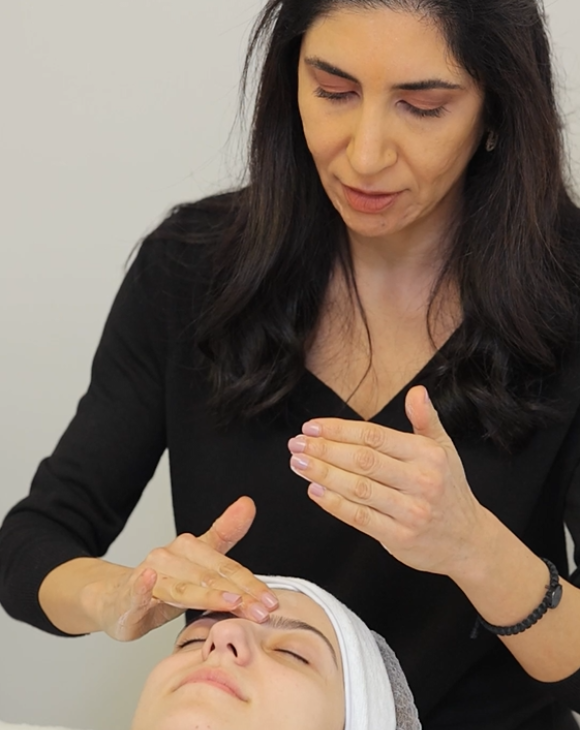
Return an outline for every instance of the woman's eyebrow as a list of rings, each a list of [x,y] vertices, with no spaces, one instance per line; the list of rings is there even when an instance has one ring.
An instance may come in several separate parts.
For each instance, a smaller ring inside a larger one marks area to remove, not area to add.
[[[277,615],[271,617],[264,626],[268,626],[276,630],[298,630],[309,631],[315,634],[321,638],[329,649],[335,664],[338,669],[338,661],[336,653],[330,641],[325,634],[315,627],[305,622],[287,617]],[[184,632],[193,624],[202,619],[208,619],[217,621],[235,618],[240,618],[231,612],[208,611],[187,624],[181,631],[176,639],[176,643]]]
[[[461,90],[465,88],[458,84],[449,82],[438,78],[433,78],[419,81],[397,84],[393,86],[393,90],[406,91],[421,91],[442,89],[447,90]],[[305,64],[332,75],[339,77],[360,85],[360,82],[354,76],[332,64],[329,63],[317,57],[305,57]]]
[[[357,84],[360,83],[354,76],[327,62],[317,57],[306,57],[305,62],[306,64],[324,72],[343,78]]]
[[[420,91],[437,89],[452,90],[462,90],[465,88],[458,84],[445,81],[441,79],[433,78],[435,79],[430,79],[416,82],[412,82],[395,85],[393,88],[396,90],[415,91]]]

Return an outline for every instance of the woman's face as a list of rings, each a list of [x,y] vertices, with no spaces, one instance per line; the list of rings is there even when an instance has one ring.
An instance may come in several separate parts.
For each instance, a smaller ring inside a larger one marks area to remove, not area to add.
[[[213,614],[189,625],[180,635],[174,653],[156,666],[146,682],[132,725],[132,730],[253,730],[271,728],[278,730],[342,730],[345,716],[343,679],[340,653],[335,633],[324,611],[307,596],[287,591],[276,591],[281,606],[267,623],[261,625],[227,614]]]
[[[470,75],[455,62],[436,23],[411,13],[380,8],[359,10],[340,9],[318,19],[304,36],[299,63],[299,106],[307,143],[328,196],[341,215],[351,233],[366,237],[390,236],[403,231],[432,230],[446,224],[459,203],[466,167],[483,137],[483,94]]]

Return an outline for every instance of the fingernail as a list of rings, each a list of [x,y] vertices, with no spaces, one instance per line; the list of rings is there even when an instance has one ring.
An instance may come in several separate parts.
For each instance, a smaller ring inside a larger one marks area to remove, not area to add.
[[[312,483],[309,488],[309,493],[313,496],[319,498],[324,497],[326,490],[323,486],[316,483]]]
[[[291,452],[294,453],[302,453],[306,450],[307,442],[305,436],[298,436],[290,440],[288,445]]]
[[[320,436],[322,431],[321,426],[315,423],[309,422],[304,425],[302,430],[305,435],[312,436]]]
[[[165,604],[174,608],[181,610],[188,610],[189,607],[181,604],[170,602],[164,601]]]
[[[426,403],[430,403],[431,402],[428,390],[425,387],[425,401]]]
[[[256,620],[260,622],[265,621],[269,617],[269,613],[265,607],[259,604],[252,604],[249,609],[250,616]]]
[[[141,596],[144,596],[151,592],[151,588],[146,585],[148,584],[142,585],[144,584],[139,584],[136,593]],[[143,577],[142,575],[141,578]]]
[[[291,466],[299,470],[304,470],[308,468],[310,464],[309,460],[304,457],[293,456],[291,460]]]
[[[270,609],[274,609],[278,607],[279,603],[275,596],[269,593],[264,593],[261,597],[261,601],[266,607]]]
[[[238,594],[227,592],[223,592],[222,595],[225,601],[230,604],[235,605],[239,604],[242,600],[242,596]]]

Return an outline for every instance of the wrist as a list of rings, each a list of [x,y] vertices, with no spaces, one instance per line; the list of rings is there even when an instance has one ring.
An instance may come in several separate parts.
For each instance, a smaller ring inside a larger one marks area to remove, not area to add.
[[[493,574],[498,561],[502,559],[501,551],[502,533],[508,529],[487,508],[480,506],[477,517],[471,525],[468,536],[463,543],[450,570],[447,574],[465,593],[486,585]]]
[[[110,608],[118,595],[118,589],[132,571],[132,569],[102,560],[97,560],[84,566],[85,580],[80,591],[79,600],[82,612],[85,617],[87,625],[92,627],[88,632],[106,631],[107,617]]]
[[[520,634],[536,625],[547,613],[550,610],[556,609],[560,604],[563,594],[563,587],[561,583],[558,571],[555,565],[547,559],[542,559],[549,571],[549,581],[546,587],[546,593],[541,603],[537,606],[528,615],[524,620],[509,626],[499,626],[491,624],[479,615],[476,625],[472,634],[472,638],[476,638],[478,634],[480,625],[488,631],[498,636],[512,636]]]
[[[487,511],[483,521],[483,529],[474,540],[474,552],[471,560],[462,565],[460,570],[450,576],[467,596],[480,616],[488,623],[497,626],[512,626],[522,621],[544,600],[549,571],[542,559],[537,556],[493,514]]]
[[[106,600],[105,595],[112,592],[110,587],[115,581],[119,581],[130,569],[115,565],[99,559],[89,558],[77,558],[61,565],[51,571],[44,579],[39,590],[38,599],[41,607],[50,622],[63,632],[72,635],[85,634],[103,630]]]

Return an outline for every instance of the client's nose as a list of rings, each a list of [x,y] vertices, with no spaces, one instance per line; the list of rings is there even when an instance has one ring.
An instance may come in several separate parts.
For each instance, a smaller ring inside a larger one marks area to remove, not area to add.
[[[201,652],[205,661],[213,652],[220,654],[227,654],[236,664],[245,665],[251,660],[252,650],[251,623],[245,619],[227,619],[216,622],[211,628],[208,637]]]

